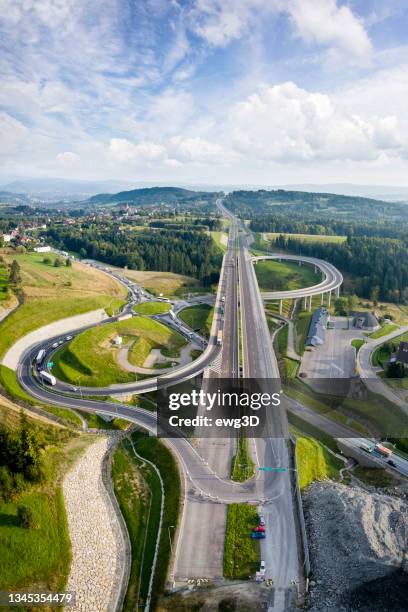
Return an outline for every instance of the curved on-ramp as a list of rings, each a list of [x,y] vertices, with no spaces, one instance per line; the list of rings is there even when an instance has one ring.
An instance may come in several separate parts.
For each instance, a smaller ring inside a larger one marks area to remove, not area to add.
[[[252,257],[253,265],[259,261],[270,260],[296,261],[300,264],[305,263],[313,266],[321,271],[324,278],[321,283],[308,287],[300,289],[280,291],[262,292],[263,298],[268,300],[289,299],[294,299],[310,297],[317,295],[322,295],[334,291],[338,293],[343,281],[343,277],[340,271],[333,265],[321,259],[299,255],[281,254],[272,254]]]

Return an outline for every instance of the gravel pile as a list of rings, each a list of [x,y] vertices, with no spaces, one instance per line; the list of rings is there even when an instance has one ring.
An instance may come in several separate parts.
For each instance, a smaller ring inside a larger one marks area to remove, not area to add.
[[[358,487],[326,482],[312,484],[304,495],[304,505],[309,541],[312,571],[310,586],[310,604],[313,612],[366,610],[372,612],[378,610],[390,612],[406,610],[408,595],[408,574],[407,547],[408,525],[408,500],[376,492],[372,493]]]

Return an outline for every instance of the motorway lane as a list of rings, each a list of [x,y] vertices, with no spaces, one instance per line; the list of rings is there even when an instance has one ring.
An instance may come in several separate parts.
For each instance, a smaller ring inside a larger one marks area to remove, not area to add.
[[[290,587],[292,581],[299,582],[300,574],[297,536],[290,471],[281,473],[267,472],[258,472],[256,481],[260,490],[273,491],[273,500],[267,504],[260,506],[260,511],[264,514],[267,532],[267,538],[261,541],[261,553],[266,566],[266,576],[273,579],[275,587],[285,589]],[[257,379],[262,391],[270,392],[280,387],[279,372],[264,311],[264,308],[251,259],[247,249],[244,234],[240,232],[239,276],[240,284],[240,301],[243,335],[244,378]],[[287,443],[288,435],[288,424],[285,410],[283,406],[270,412],[268,425],[271,437],[254,440],[256,467],[282,467],[289,470],[289,457]],[[284,603],[275,599],[275,609],[283,609]]]

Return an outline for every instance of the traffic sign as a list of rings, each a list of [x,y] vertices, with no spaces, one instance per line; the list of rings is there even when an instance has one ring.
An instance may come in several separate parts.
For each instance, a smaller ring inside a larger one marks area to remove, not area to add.
[[[287,470],[287,468],[283,467],[259,467],[258,469],[262,471],[267,471],[282,472],[286,472]]]

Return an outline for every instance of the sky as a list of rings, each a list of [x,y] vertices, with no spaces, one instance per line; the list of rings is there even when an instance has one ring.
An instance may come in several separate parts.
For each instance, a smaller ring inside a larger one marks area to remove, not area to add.
[[[0,0],[0,180],[18,177],[58,177],[96,180],[109,179],[182,183],[263,184],[350,182],[363,184],[408,185],[408,2],[399,0],[137,0]]]

